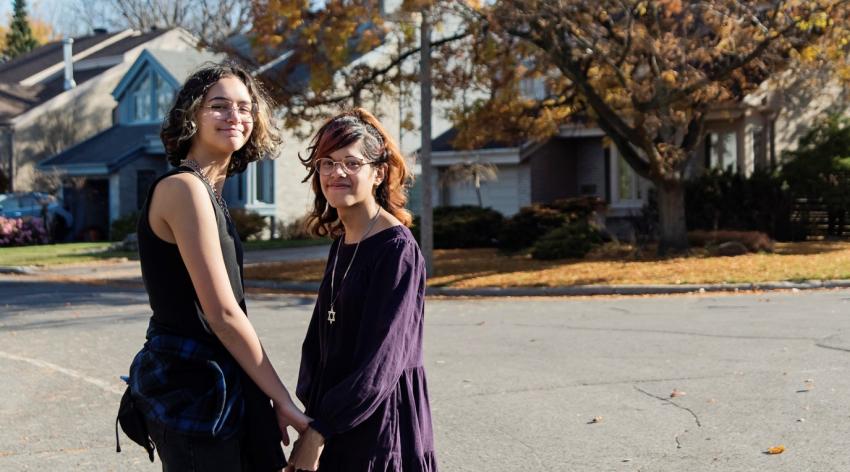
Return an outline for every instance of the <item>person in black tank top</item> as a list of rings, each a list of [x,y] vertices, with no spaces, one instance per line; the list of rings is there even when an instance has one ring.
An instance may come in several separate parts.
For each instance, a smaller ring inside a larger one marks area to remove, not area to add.
[[[289,444],[287,426],[305,432],[310,419],[297,408],[269,360],[247,316],[242,277],[242,247],[221,192],[226,177],[244,171],[248,164],[273,151],[281,140],[271,125],[268,100],[257,82],[240,67],[211,64],[191,75],[178,93],[163,125],[161,136],[169,161],[175,168],[152,184],[138,224],[139,252],[143,278],[153,312],[144,345],[131,364],[128,387],[118,418],[128,435],[147,448],[154,460],[147,435],[132,434],[125,425],[130,410],[139,416],[160,457],[164,471],[278,471],[287,464],[280,443]]]

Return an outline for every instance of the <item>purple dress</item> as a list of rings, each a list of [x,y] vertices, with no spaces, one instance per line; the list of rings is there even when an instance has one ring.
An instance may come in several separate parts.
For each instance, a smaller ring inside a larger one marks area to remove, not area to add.
[[[327,472],[437,471],[431,418],[423,360],[423,342],[425,275],[424,259],[411,232],[405,226],[397,226],[379,232],[362,241],[347,277],[342,281],[356,245],[342,243],[341,238],[334,242],[303,347],[296,394],[306,407],[306,413],[315,420],[311,426],[326,438],[319,471]],[[334,287],[335,294],[331,294],[330,281],[334,257],[341,243]],[[331,324],[328,313],[333,297],[337,297],[334,304],[335,321]]]

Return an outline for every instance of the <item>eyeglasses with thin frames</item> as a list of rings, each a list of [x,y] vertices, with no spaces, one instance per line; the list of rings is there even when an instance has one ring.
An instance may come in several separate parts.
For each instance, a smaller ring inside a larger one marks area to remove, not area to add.
[[[228,102],[216,102],[207,105],[203,105],[203,108],[210,110],[211,117],[221,121],[226,121],[234,112],[241,122],[254,123],[256,116],[256,107],[252,104],[245,104],[235,105]]]
[[[369,162],[359,159],[351,157],[347,157],[339,161],[335,161],[329,158],[321,158],[317,159],[314,165],[317,172],[324,176],[333,175],[338,164],[342,168],[345,174],[350,175],[358,173],[363,166],[369,164],[373,164],[373,162]]]

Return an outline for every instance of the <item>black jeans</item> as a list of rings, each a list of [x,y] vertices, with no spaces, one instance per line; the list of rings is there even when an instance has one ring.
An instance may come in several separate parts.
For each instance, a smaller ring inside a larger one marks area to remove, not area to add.
[[[149,434],[155,445],[162,464],[162,472],[243,472],[243,463],[241,442],[239,436],[225,440],[197,438],[167,430],[158,425],[148,422],[148,428]]]

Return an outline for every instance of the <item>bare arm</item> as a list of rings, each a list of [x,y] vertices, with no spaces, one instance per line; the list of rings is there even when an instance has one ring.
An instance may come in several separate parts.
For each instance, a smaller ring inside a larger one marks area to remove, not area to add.
[[[197,294],[204,314],[211,329],[243,369],[265,394],[272,399],[280,422],[292,425],[298,432],[303,432],[307,427],[309,420],[295,405],[267,356],[252,325],[234,297],[222,255],[215,215],[206,186],[195,177],[187,174],[179,174],[163,180],[155,189],[150,207],[149,219],[154,232],[163,239],[176,242]],[[287,443],[286,427],[282,425],[282,432]]]

